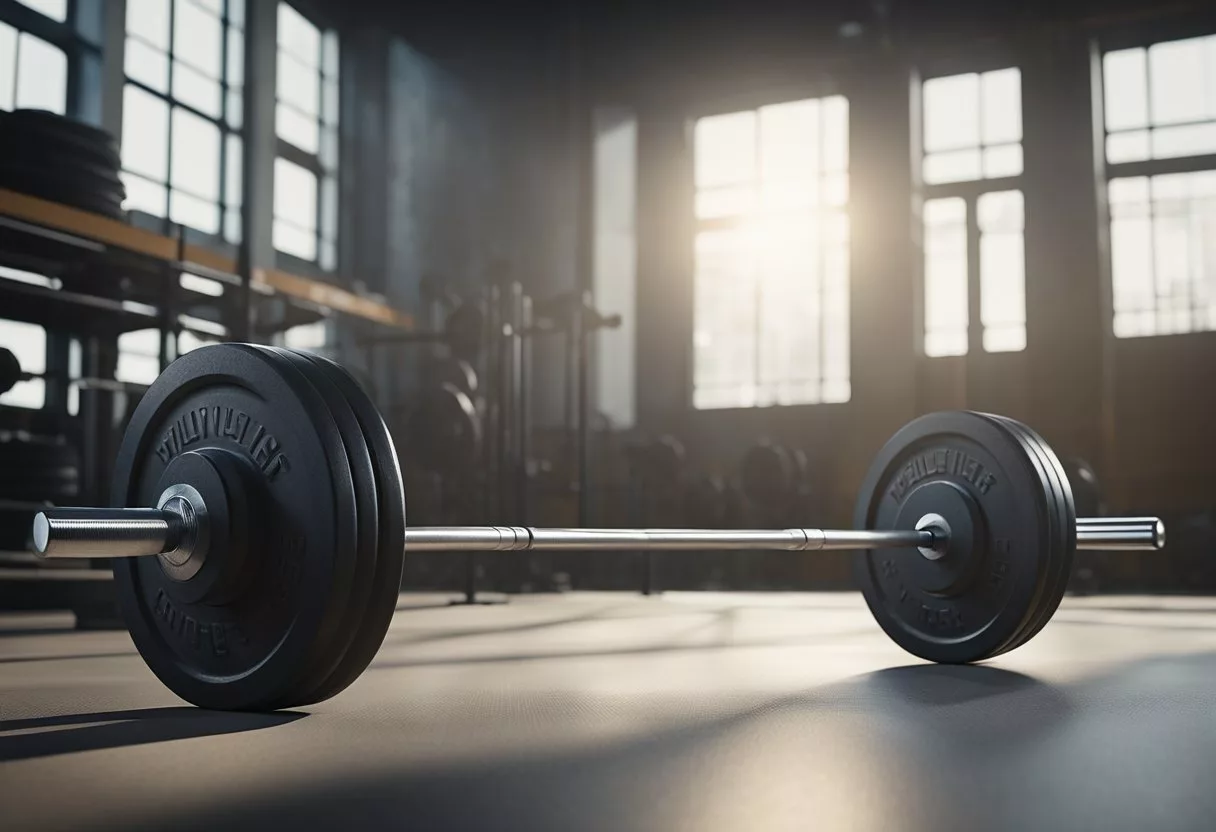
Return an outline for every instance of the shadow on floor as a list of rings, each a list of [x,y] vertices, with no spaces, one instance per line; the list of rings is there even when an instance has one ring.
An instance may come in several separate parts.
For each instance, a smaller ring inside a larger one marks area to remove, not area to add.
[[[35,758],[201,737],[225,735],[275,727],[293,722],[307,715],[300,712],[260,714],[210,711],[187,707],[119,711],[0,721],[0,762]]]

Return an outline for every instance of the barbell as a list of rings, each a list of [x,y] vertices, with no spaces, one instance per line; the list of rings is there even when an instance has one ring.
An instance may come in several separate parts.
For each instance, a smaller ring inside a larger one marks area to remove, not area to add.
[[[132,640],[152,671],[180,698],[209,709],[271,710],[313,704],[335,695],[361,675],[381,645],[396,605],[406,552],[569,550],[856,550],[856,580],[879,624],[902,648],[929,661],[959,663],[983,660],[1023,645],[1048,621],[1061,600],[1075,548],[1156,549],[1164,544],[1164,528],[1157,518],[1076,518],[1068,480],[1051,448],[1029,429],[1009,419],[970,411],[922,415],[900,430],[883,446],[863,482],[852,530],[800,528],[768,530],[531,528],[498,526],[408,528],[399,462],[392,439],[373,402],[349,373],[328,359],[300,352],[243,343],[201,347],[176,360],[155,380],[132,415],[115,462],[111,508],[54,508],[35,516],[34,547],[43,557],[113,557],[115,585]]]

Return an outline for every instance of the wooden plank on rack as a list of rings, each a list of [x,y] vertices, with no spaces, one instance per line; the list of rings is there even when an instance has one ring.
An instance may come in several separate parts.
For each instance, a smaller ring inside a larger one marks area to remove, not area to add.
[[[5,189],[0,189],[0,213],[9,217],[89,239],[124,250],[166,261],[177,260],[177,241],[172,238],[129,225],[118,220]],[[329,284],[275,269],[254,269],[253,286],[269,288],[286,296],[393,327],[412,330],[415,321],[411,315]],[[184,248],[184,260],[218,272],[235,274],[238,266],[234,260],[202,246],[187,244]]]

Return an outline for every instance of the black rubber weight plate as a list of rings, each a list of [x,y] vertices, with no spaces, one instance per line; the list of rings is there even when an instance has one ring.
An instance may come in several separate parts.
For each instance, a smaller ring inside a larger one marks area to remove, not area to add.
[[[339,669],[331,679],[327,688],[318,693],[318,700],[338,693],[358,678],[375,656],[383,642],[396,608],[403,572],[406,519],[404,487],[397,454],[389,431],[373,401],[350,373],[335,363],[317,355],[305,354],[309,359],[328,372],[331,379],[343,392],[357,417],[371,452],[380,502],[378,527],[380,536],[371,597],[357,631]]]
[[[1030,438],[1021,424],[1007,418],[991,414],[982,414],[1021,445],[1033,463],[1041,483],[1040,487],[1045,495],[1048,512],[1045,519],[1049,532],[1041,551],[1045,564],[1045,579],[1035,600],[1032,614],[1021,629],[997,652],[1002,654],[1021,646],[1033,636],[1053,612],[1050,601],[1059,579],[1059,571],[1066,558],[1064,547],[1065,505],[1054,478],[1049,474],[1039,448]]]
[[[1070,482],[1058,457],[1042,437],[1026,425],[1006,417],[997,417],[1022,434],[1027,444],[1032,447],[1041,460],[1058,500],[1059,548],[1054,582],[1047,590],[1041,606],[1041,617],[1025,635],[1019,643],[1024,644],[1036,635],[1053,617],[1064,595],[1072,569],[1076,545],[1076,510]]]
[[[901,429],[880,451],[864,481],[855,513],[855,527],[871,529],[913,528],[922,515],[935,511],[953,519],[954,537],[949,555],[932,562],[914,548],[868,550],[858,554],[855,564],[857,579],[874,617],[893,640],[911,653],[931,661],[955,663],[979,661],[997,654],[1028,627],[1048,579],[1052,538],[1050,499],[1037,466],[1027,449],[1010,433],[980,414],[950,411],[920,417]]]
[[[356,511],[358,538],[355,569],[349,604],[340,626],[340,634],[343,644],[338,660],[326,670],[324,677],[314,681],[300,698],[298,705],[312,704],[330,697],[334,678],[345,675],[345,658],[358,633],[373,591],[379,542],[378,518],[379,514],[379,501],[375,474],[369,448],[362,429],[348,401],[323,368],[300,353],[287,350],[275,351],[294,363],[324,397],[341,433],[350,465],[357,503]]]
[[[331,408],[329,400],[316,386],[304,368],[298,365],[295,357],[275,348],[257,345],[235,345],[242,349],[256,352],[279,364],[280,371],[297,390],[302,402],[308,409],[330,456],[341,467],[334,469],[332,475],[343,484],[333,494],[338,500],[339,521],[338,525],[339,537],[329,609],[326,614],[327,627],[323,628],[306,664],[302,665],[288,696],[267,706],[273,710],[303,705],[339,663],[349,644],[348,620],[359,560],[359,496],[346,443],[342,434],[343,426]]]
[[[355,502],[344,452],[332,419],[325,423],[323,402],[312,388],[284,372],[284,365],[255,350],[237,345],[214,345],[195,350],[170,365],[149,388],[133,414],[116,461],[112,502],[119,507],[156,505],[167,468],[190,455],[215,454],[249,474],[240,481],[255,521],[228,548],[214,540],[204,568],[234,560],[236,549],[245,548],[249,576],[242,592],[220,604],[188,600],[192,581],[172,581],[156,558],[119,559],[114,562],[115,583],[128,627],[142,657],[162,682],[183,699],[208,709],[257,710],[289,706],[299,694],[299,681],[316,662],[318,648],[332,640],[337,623],[335,589],[345,581],[340,574],[354,535],[348,508]]]

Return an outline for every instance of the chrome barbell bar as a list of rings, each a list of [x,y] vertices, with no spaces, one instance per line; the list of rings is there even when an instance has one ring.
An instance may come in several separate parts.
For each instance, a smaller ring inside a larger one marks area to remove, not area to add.
[[[636,550],[739,550],[744,549],[804,551],[913,547],[927,553],[944,549],[949,533],[932,525],[915,530],[832,530],[801,528],[770,530],[549,528],[482,526],[408,527],[405,546],[406,552],[441,551]],[[205,522],[205,513],[184,513],[170,509],[104,508],[43,510],[34,518],[33,539],[37,553],[46,558],[127,557],[158,555],[174,552],[182,556],[189,541],[198,538],[196,525]],[[1078,518],[1076,549],[1155,550],[1164,546],[1164,524],[1156,517],[1120,517],[1116,518]]]

